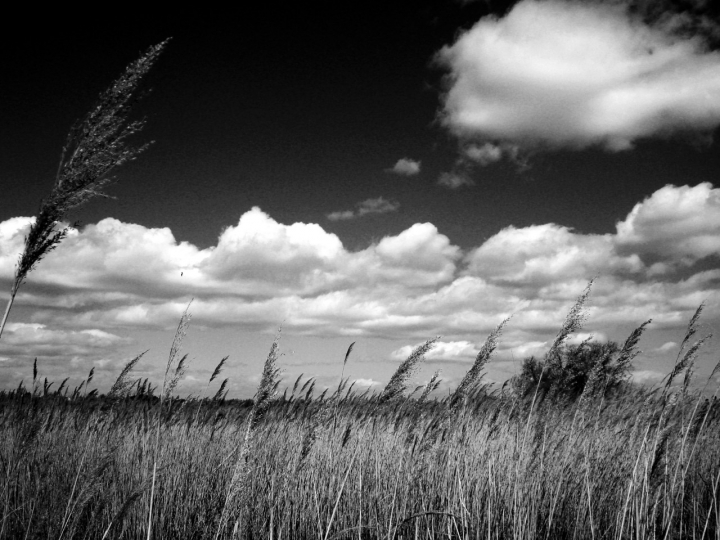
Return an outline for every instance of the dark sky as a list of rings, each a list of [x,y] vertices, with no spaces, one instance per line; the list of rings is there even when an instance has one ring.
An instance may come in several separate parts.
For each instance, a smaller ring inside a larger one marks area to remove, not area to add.
[[[0,219],[33,213],[51,184],[62,143],[70,125],[87,111],[99,93],[149,46],[169,36],[173,38],[144,85],[152,90],[136,111],[149,122],[137,142],[153,139],[156,143],[136,161],[117,171],[118,182],[110,191],[116,200],[96,201],[71,216],[89,224],[109,215],[124,221],[156,227],[169,226],[178,238],[204,247],[215,243],[220,230],[256,204],[280,222],[313,221],[338,234],[349,248],[359,248],[387,234],[396,234],[416,222],[431,221],[461,247],[473,246],[505,226],[555,222],[586,232],[610,232],[635,204],[667,183],[712,181],[719,161],[716,143],[641,142],[633,152],[609,153],[603,150],[551,152],[532,156],[525,171],[506,161],[470,171],[476,186],[452,191],[435,184],[440,173],[453,168],[458,145],[437,120],[445,72],[432,61],[435,53],[490,10],[483,1],[466,5],[450,2],[394,2],[385,4],[351,3],[256,6],[244,13],[206,13],[174,8],[160,19],[129,12],[88,22],[67,14],[38,39],[16,40],[3,35],[4,71],[0,92],[0,170],[4,185]],[[365,221],[362,228],[351,222],[328,222],[326,213],[352,208],[359,201],[380,196],[400,203],[400,211]],[[420,178],[399,178],[385,172],[402,156],[422,161]],[[495,14],[507,6],[493,5]]]

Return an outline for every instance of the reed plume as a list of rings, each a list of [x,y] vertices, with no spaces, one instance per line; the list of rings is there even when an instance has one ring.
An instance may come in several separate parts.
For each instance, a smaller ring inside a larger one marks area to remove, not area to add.
[[[275,366],[279,355],[278,337],[276,337],[264,365],[260,383],[254,398],[251,410],[247,418],[244,437],[239,449],[232,477],[226,495],[216,533],[215,540],[220,536],[231,516],[239,512],[243,504],[249,496],[248,489],[248,482],[251,470],[249,462],[251,448],[256,425],[262,419],[277,391],[279,380],[280,369]],[[235,527],[239,524],[236,520]]]
[[[417,368],[417,366],[427,352],[433,348],[439,337],[427,341],[413,350],[406,360],[403,361],[394,373],[378,399],[379,404],[387,403],[403,394],[407,387],[407,382]]]
[[[17,293],[27,276],[47,254],[57,247],[70,231],[68,226],[58,227],[65,219],[68,212],[95,197],[108,197],[102,190],[115,179],[109,175],[113,170],[136,157],[148,147],[150,142],[137,147],[129,145],[127,139],[142,130],[145,124],[144,120],[129,121],[128,117],[136,101],[135,94],[142,79],[148,72],[168,42],[167,40],[149,48],[146,53],[127,67],[125,71],[108,89],[101,93],[97,104],[83,119],[71,128],[62,151],[53,188],[49,196],[43,200],[26,237],[23,251],[16,266],[14,278],[5,312],[0,327],[1,336]]]
[[[498,339],[504,327],[510,319],[508,317],[500,323],[494,331],[489,335],[475,359],[473,366],[468,371],[450,398],[449,408],[454,411],[459,405],[463,403],[468,394],[477,383],[484,367],[486,365],[497,346]]]

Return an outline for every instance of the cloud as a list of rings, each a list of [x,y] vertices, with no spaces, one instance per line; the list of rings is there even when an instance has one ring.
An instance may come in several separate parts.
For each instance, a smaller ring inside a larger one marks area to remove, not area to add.
[[[445,172],[440,175],[437,183],[442,186],[446,187],[450,189],[457,189],[463,186],[470,186],[474,185],[474,181],[464,174],[460,173],[453,172],[451,173]]]
[[[677,348],[678,344],[673,341],[669,341],[658,347],[653,350],[656,352],[667,352]]]
[[[8,323],[3,334],[3,353],[30,358],[38,356],[60,358],[77,357],[111,352],[119,346],[132,341],[102,330],[92,328],[75,331],[48,328],[46,325],[34,323]]]
[[[79,292],[83,290],[110,291],[115,295],[132,294],[142,295],[151,290],[153,294],[161,293],[165,289],[171,289],[184,269],[188,279],[192,279],[193,270],[208,254],[185,242],[177,243],[169,228],[150,229],[140,225],[123,223],[113,218],[107,218],[96,224],[89,225],[81,231],[71,228],[59,248],[46,257],[29,278],[29,282],[38,282],[72,292]],[[0,280],[11,279],[15,263],[22,249],[22,240],[32,222],[31,218],[13,218],[12,222],[16,225],[23,219],[26,226],[11,235],[0,249]],[[7,229],[6,222],[0,228]]]
[[[389,172],[404,176],[413,176],[419,174],[421,169],[421,162],[407,158],[402,158],[397,161],[393,167],[386,170]]]
[[[243,215],[236,226],[226,228],[220,236],[216,248],[199,255],[195,267],[197,274],[188,275],[198,282],[204,282],[204,277],[208,276],[221,283],[232,282],[240,286],[241,290],[247,293],[254,291],[262,294],[266,288],[261,284],[271,282],[276,295],[279,289],[288,292],[308,291],[322,289],[330,279],[334,263],[345,251],[337,235],[325,232],[318,224],[295,223],[290,225],[280,224],[256,207]]]
[[[503,155],[503,150],[500,146],[489,143],[486,143],[480,146],[472,144],[466,147],[464,151],[465,156],[471,160],[483,166],[499,161]]]
[[[372,251],[380,258],[385,268],[412,268],[419,271],[439,272],[443,277],[438,276],[440,280],[450,280],[455,269],[454,261],[460,256],[460,249],[456,246],[452,245],[447,237],[440,234],[435,226],[429,223],[417,223],[396,236],[388,236],[382,239]]]
[[[381,383],[372,379],[361,378],[353,380],[354,385],[359,387],[368,388],[374,386],[380,385]]]
[[[634,370],[630,372],[633,381],[638,383],[650,385],[660,382],[664,378],[666,374],[665,373],[653,370]]]
[[[327,218],[332,221],[350,220],[356,217],[356,213],[352,210],[346,210],[344,211],[335,211],[327,214]]]
[[[608,336],[601,332],[588,333],[586,332],[579,332],[572,335],[567,339],[566,343],[569,345],[578,345],[582,343],[587,341],[592,342],[596,342],[600,343],[608,341]]]
[[[375,199],[368,199],[358,204],[357,216],[361,216],[374,213],[384,213],[397,211],[400,205],[396,202],[387,201],[382,196]]]
[[[651,262],[666,264],[680,264],[689,265],[705,257],[720,254],[720,190],[706,182],[693,187],[667,185],[636,205],[624,221],[618,222],[615,243],[620,252],[632,252]]]
[[[504,17],[486,16],[438,53],[437,59],[449,72],[443,103],[442,122],[461,139],[518,144],[526,148],[549,147],[582,148],[596,144],[611,150],[627,150],[639,138],[662,137],[679,132],[708,132],[720,124],[720,53],[709,51],[701,34],[689,34],[690,25],[678,14],[665,16],[648,23],[620,2],[582,2],[566,0],[521,0]],[[479,153],[485,159],[497,156],[494,144]]]
[[[426,360],[465,361],[472,363],[480,350],[472,343],[468,341],[457,341],[451,342],[437,341],[434,346],[425,356]],[[425,342],[420,342],[413,345],[407,345],[393,351],[389,356],[393,359],[399,361],[405,360],[411,353],[416,348]]]
[[[174,329],[191,296],[194,325],[209,330],[228,328],[251,333],[274,333],[280,323],[288,335],[395,340],[398,359],[410,351],[405,348],[440,334],[444,339],[428,356],[429,367],[446,362],[450,371],[472,361],[483,339],[507,316],[514,315],[504,332],[496,356],[497,362],[543,354],[588,279],[599,276],[590,298],[588,324],[582,333],[622,341],[632,329],[652,316],[653,322],[646,335],[658,335],[646,348],[659,358],[671,358],[673,351],[662,345],[680,339],[690,317],[701,302],[706,302],[705,316],[712,327],[720,324],[720,260],[711,253],[717,237],[717,190],[707,183],[696,186],[665,186],[640,203],[618,224],[615,234],[586,234],[552,223],[502,229],[476,247],[463,251],[431,223],[419,223],[355,251],[346,248],[338,236],[313,223],[280,223],[258,208],[252,208],[219,235],[216,245],[204,249],[175,239],[171,231],[107,219],[73,232],[38,266],[18,295],[11,321],[0,344],[0,357],[19,359],[37,356],[58,364],[73,361],[85,371],[98,362],[116,363],[144,349],[123,337],[128,332]],[[16,218],[0,223],[0,286],[8,287],[30,218]]]
[[[394,201],[389,201],[381,197],[373,199],[368,199],[356,204],[356,210],[337,211],[329,213],[327,217],[330,221],[347,220],[356,218],[371,214],[379,214],[397,211],[400,206],[398,202]]]
[[[167,326],[176,322],[191,296],[197,297],[193,310],[214,326],[231,325],[242,319],[257,329],[291,317],[290,327],[316,329],[338,319],[359,330],[358,323],[365,317],[380,321],[388,311],[382,300],[384,288],[400,293],[400,298],[452,281],[462,252],[431,224],[416,224],[396,236],[388,236],[362,250],[349,253],[337,236],[312,223],[279,224],[257,207],[242,215],[237,225],[225,228],[215,246],[202,250],[183,242],[177,242],[168,229],[151,229],[109,218],[80,231],[74,230],[62,244],[43,261],[19,295],[17,305],[33,306],[35,323],[98,325],[105,328]],[[15,240],[23,236],[25,229],[19,228],[1,244],[0,280],[9,286],[15,261],[22,246]],[[13,228],[6,222],[0,226],[0,231]]]
[[[0,276],[6,276],[10,277],[14,276],[15,266],[18,261],[19,256],[23,249],[25,235],[34,221],[34,218],[24,217],[14,217],[0,223]]]
[[[467,255],[467,274],[484,277],[493,283],[540,286],[570,280],[587,280],[598,274],[632,275],[644,270],[642,262],[634,252],[622,256],[615,252],[612,236],[574,233],[570,228],[554,224],[546,224],[518,228],[511,226],[503,229]]]

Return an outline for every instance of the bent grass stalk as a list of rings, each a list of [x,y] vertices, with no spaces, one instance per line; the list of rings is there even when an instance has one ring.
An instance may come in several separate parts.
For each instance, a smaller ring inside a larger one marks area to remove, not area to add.
[[[226,495],[215,536],[217,540],[225,527],[232,513],[237,511],[237,506],[245,501],[248,496],[247,480],[250,473],[248,459],[255,429],[257,423],[262,417],[276,393],[279,374],[279,370],[276,366],[278,355],[279,334],[272,344],[271,349],[265,361],[260,383],[254,398],[251,410],[247,417],[244,437],[238,454],[230,483]],[[239,517],[235,522],[234,531],[239,528]]]
[[[74,126],[68,135],[58,167],[54,186],[49,196],[43,201],[26,237],[23,251],[19,258],[5,311],[0,326],[1,337],[17,293],[29,274],[44,257],[58,246],[68,233],[68,227],[57,228],[69,211],[96,197],[108,197],[102,190],[114,179],[108,175],[118,167],[134,159],[148,147],[150,142],[139,147],[128,146],[127,139],[143,129],[145,121],[127,121],[134,102],[133,98],[142,79],[150,69],[169,41],[165,40],[157,45],[150,47],[145,54],[128,66],[123,74],[101,95],[97,104],[82,121]]]
[[[191,304],[188,304],[180,319],[171,347],[165,371],[156,420],[155,442],[154,446],[153,467],[148,515],[147,540],[151,540],[152,528],[153,508],[157,470],[162,408],[165,400],[169,398],[172,391],[177,384],[183,373],[182,365],[186,357],[182,358],[175,368],[175,373],[169,378],[171,372],[181,348],[182,342],[187,332],[191,317],[188,310]]]

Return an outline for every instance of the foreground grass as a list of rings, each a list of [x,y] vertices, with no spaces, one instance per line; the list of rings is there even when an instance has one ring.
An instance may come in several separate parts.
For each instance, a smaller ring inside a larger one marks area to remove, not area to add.
[[[160,413],[158,400],[43,397],[22,391],[2,394],[0,412],[1,538],[142,538],[147,535],[151,472],[158,456],[152,520],[154,538],[297,538],[719,538],[720,407],[716,401],[682,392],[659,394],[628,386],[614,397],[579,404],[539,399],[531,412],[528,399],[477,394],[450,418],[447,402],[403,400],[379,407],[375,399],[346,393],[321,401],[294,396],[273,401],[255,427],[247,456],[248,477],[243,496],[235,498],[225,526],[218,529],[250,409],[247,403],[173,400]],[[155,451],[156,425],[160,425],[159,445]]]
[[[707,336],[692,343],[703,306],[691,318],[675,364],[661,388],[650,390],[622,382],[648,320],[631,333],[622,347],[580,346],[597,354],[591,362],[562,348],[566,337],[580,327],[591,283],[573,306],[543,361],[532,361],[524,379],[516,379],[507,392],[489,393],[480,378],[507,320],[491,333],[459,386],[443,401],[427,399],[437,385],[437,373],[417,398],[406,397],[411,375],[436,339],[419,346],[400,365],[379,395],[357,395],[341,376],[336,390],[312,400],[314,381],[298,382],[279,398],[278,339],[272,345],[253,401],[225,401],[226,378],[212,399],[178,400],[171,394],[186,370],[186,357],[178,354],[190,317],[186,310],[174,338],[159,398],[148,381],[131,380],[129,375],[139,356],[128,363],[105,398],[86,390],[94,371],[68,398],[64,380],[53,394],[50,383],[39,384],[34,366],[32,393],[22,388],[0,394],[0,473],[2,477],[0,538],[249,538],[396,538],[573,539],[720,538],[720,405],[708,387],[720,367],[719,362],[701,392],[690,392],[694,361]],[[214,371],[208,384],[221,374],[224,358]],[[580,364],[589,370],[585,379],[578,378]]]

